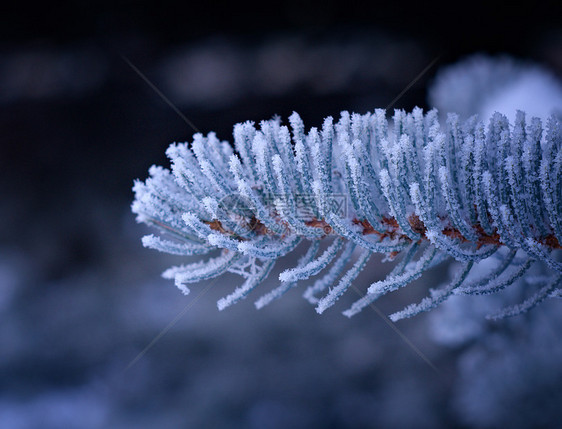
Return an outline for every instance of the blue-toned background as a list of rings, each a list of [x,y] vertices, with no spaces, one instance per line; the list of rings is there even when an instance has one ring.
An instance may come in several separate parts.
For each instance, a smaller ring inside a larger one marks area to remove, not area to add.
[[[136,223],[130,209],[133,179],[146,177],[150,164],[168,165],[163,152],[171,142],[189,140],[194,132],[125,61],[137,67],[200,130],[230,140],[233,123],[299,112],[308,126],[319,126],[323,117],[345,110],[361,112],[387,106],[437,57],[437,62],[393,105],[397,108],[428,107],[425,94],[438,69],[474,52],[505,53],[544,64],[560,77],[562,70],[562,32],[552,4],[525,10],[494,10],[473,5],[464,15],[444,16],[426,6],[366,4],[360,8],[330,3],[317,7],[305,2],[287,2],[281,7],[244,7],[237,3],[184,5],[185,11],[167,3],[63,2],[4,12],[0,29],[0,428],[323,428],[558,427],[562,426],[562,355],[560,302],[549,302],[526,316],[493,325],[482,320],[487,308],[495,309],[493,300],[453,302],[432,314],[397,323],[398,333],[379,313],[368,310],[349,320],[340,314],[356,297],[350,295],[320,317],[296,290],[259,312],[249,300],[219,313],[215,301],[233,290],[235,276],[220,278],[201,296],[208,283],[196,284],[187,298],[159,273],[182,259],[142,248],[139,238],[149,230]],[[422,297],[448,275],[442,268],[405,290],[379,300],[378,307],[386,315]],[[388,265],[376,265],[360,275],[357,284],[362,290],[389,271]]]

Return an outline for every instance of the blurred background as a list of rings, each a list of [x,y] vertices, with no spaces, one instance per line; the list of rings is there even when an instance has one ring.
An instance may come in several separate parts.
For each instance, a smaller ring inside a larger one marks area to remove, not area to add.
[[[442,6],[399,4],[395,2],[362,4],[296,1],[246,6],[238,2],[196,3],[105,1],[67,1],[2,7],[0,41],[0,428],[318,428],[561,427],[562,358],[559,303],[548,303],[540,310],[507,322],[490,325],[483,320],[480,301],[456,303],[398,324],[399,333],[379,313],[369,310],[349,320],[340,314],[356,298],[350,294],[321,317],[300,296],[302,288],[258,312],[251,299],[219,313],[215,302],[234,288],[231,281],[219,278],[202,296],[207,284],[197,284],[187,298],[159,273],[184,260],[142,248],[140,237],[149,232],[130,211],[134,178],[144,179],[151,164],[168,165],[164,153],[170,143],[190,140],[194,131],[137,72],[141,73],[202,132],[215,131],[221,139],[230,140],[234,123],[300,113],[307,126],[320,126],[322,118],[347,110],[361,113],[388,105],[411,84],[392,108],[428,107],[427,92],[438,70],[474,53],[504,54],[541,64],[562,77],[562,28],[554,1],[522,10],[476,3]],[[378,307],[386,315],[421,297],[445,275],[437,271],[416,285],[380,300]],[[363,272],[357,283],[363,290],[390,269],[385,265]]]

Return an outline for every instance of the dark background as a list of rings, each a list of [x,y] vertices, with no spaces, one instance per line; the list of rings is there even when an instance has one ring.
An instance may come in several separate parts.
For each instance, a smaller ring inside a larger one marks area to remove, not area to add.
[[[182,296],[171,283],[158,277],[161,271],[179,260],[141,248],[140,237],[148,231],[130,214],[132,180],[146,177],[149,165],[168,165],[163,152],[171,142],[188,140],[194,132],[127,63],[128,59],[202,132],[216,131],[221,139],[230,139],[233,123],[299,112],[308,126],[320,125],[322,118],[346,110],[362,112],[386,106],[434,60],[438,61],[393,105],[397,108],[427,107],[426,90],[438,69],[474,53],[503,53],[542,64],[562,76],[562,31],[556,2],[498,6],[481,3],[446,4],[366,3],[313,3],[301,1],[247,5],[238,3],[104,2],[82,1],[1,6],[0,36],[0,428],[73,427],[403,427],[487,426],[470,415],[470,406],[462,404],[463,380],[458,364],[466,349],[444,347],[429,339],[426,315],[398,325],[439,369],[437,373],[375,313],[362,314],[349,321],[336,310],[320,317],[296,293],[258,313],[248,301],[219,314],[214,302],[232,289],[219,283],[199,299]],[[385,314],[424,294],[418,290],[380,301]],[[128,365],[167,325],[171,327],[129,370]],[[531,406],[531,411],[512,420],[530,424],[538,417]],[[360,278],[367,284],[381,273],[371,271]],[[546,415],[543,427],[549,427],[553,417]],[[513,423],[507,416],[491,422]],[[178,314],[184,314],[173,326],[168,325]]]

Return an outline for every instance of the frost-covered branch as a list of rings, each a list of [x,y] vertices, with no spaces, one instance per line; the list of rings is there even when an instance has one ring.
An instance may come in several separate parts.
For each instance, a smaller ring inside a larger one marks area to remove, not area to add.
[[[221,309],[247,296],[270,273],[273,263],[307,243],[308,251],[295,268],[288,267],[279,275],[280,285],[260,298],[256,304],[260,309],[300,283],[311,282],[305,290],[305,298],[316,305],[319,313],[325,311],[348,289],[375,252],[397,261],[397,268],[387,278],[369,285],[366,295],[343,313],[350,317],[382,295],[407,285],[436,264],[456,259],[462,266],[458,276],[442,289],[432,289],[430,297],[393,315],[395,320],[429,310],[454,294],[489,294],[509,286],[532,263],[542,263],[551,276],[526,301],[499,314],[509,316],[525,311],[543,300],[560,295],[562,224],[562,123],[554,115],[544,123],[519,111],[513,124],[497,112],[486,125],[474,117],[464,122],[452,113],[442,125],[435,109],[424,114],[418,107],[409,113],[397,109],[390,123],[382,109],[363,115],[343,112],[337,122],[327,117],[321,129],[313,128],[307,131],[299,115],[294,112],[287,127],[277,119],[261,122],[258,128],[251,121],[234,126],[234,145],[219,141],[213,133],[206,136],[196,134],[192,143],[172,144],[167,152],[172,170],[152,166],[148,180],[134,184],[135,199],[132,208],[138,220],[160,229],[161,237],[150,235],[143,239],[144,245],[160,251],[183,255],[208,255],[205,260],[165,271],[186,294],[186,284],[231,272],[245,278],[243,285],[218,303]],[[502,249],[507,255],[498,269],[483,273],[477,282],[471,280],[483,261]],[[356,259],[351,252],[359,249]]]

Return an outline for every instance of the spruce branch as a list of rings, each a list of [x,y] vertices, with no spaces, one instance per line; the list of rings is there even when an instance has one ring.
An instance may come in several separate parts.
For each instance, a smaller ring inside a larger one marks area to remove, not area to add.
[[[452,113],[442,125],[435,110],[425,113],[417,107],[410,113],[396,109],[391,124],[382,109],[362,115],[343,112],[337,122],[327,117],[321,128],[306,129],[299,115],[293,112],[286,127],[277,119],[261,122],[258,128],[251,121],[234,126],[234,145],[219,140],[214,133],[194,135],[192,143],[172,144],[167,152],[172,168],[151,167],[148,180],[135,182],[133,210],[139,221],[158,228],[161,236],[149,235],[143,238],[144,246],[176,255],[208,255],[206,259],[164,272],[185,294],[190,291],[185,285],[231,272],[245,278],[243,284],[217,304],[221,310],[242,299],[268,277],[274,264],[306,242],[309,249],[294,268],[288,267],[278,276],[281,284],[255,301],[260,309],[299,284],[319,275],[305,290],[304,296],[320,313],[331,307],[353,282],[375,252],[398,262],[386,279],[370,284],[365,295],[343,313],[350,317],[381,296],[411,283],[437,264],[456,259],[462,267],[452,283],[432,291],[429,297],[392,315],[393,321],[432,309],[453,294],[487,294],[500,291],[521,277],[532,264],[541,263],[550,274],[536,288],[536,293],[517,306],[502,311],[493,317],[511,316],[530,309],[545,299],[560,296],[562,225],[562,123],[553,115],[545,124],[518,111],[514,124],[497,112],[486,125],[475,117],[463,122]],[[473,274],[482,271],[480,263],[491,256],[501,260],[497,268],[484,272],[476,282]],[[358,258],[351,256],[359,248]]]

